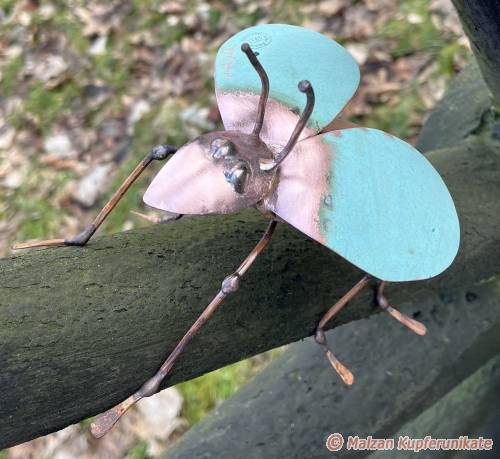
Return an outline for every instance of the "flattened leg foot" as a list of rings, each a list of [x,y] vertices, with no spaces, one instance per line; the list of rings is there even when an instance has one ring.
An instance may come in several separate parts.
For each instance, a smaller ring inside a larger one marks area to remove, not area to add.
[[[341,378],[343,382],[347,385],[352,385],[354,381],[354,377],[351,371],[341,363],[331,351],[328,347],[328,343],[323,329],[319,328],[316,331],[314,338],[316,342],[321,348],[325,354],[325,355],[332,366]]]
[[[348,368],[343,365],[335,356],[329,348],[324,331],[324,327],[328,321],[332,319],[348,302],[359,293],[368,282],[370,278],[370,275],[366,275],[356,284],[338,301],[328,310],[322,318],[319,323],[314,337],[316,342],[321,348],[334,369],[339,375],[345,384],[352,385],[354,381],[353,375]]]
[[[54,239],[23,243],[15,244],[12,249],[24,249],[36,247],[63,246],[84,246],[95,232],[97,228],[92,224],[90,224],[80,233],[76,236],[70,239]]]
[[[353,384],[354,378],[352,374],[335,356],[329,348],[324,331],[324,327],[328,321],[332,319],[368,282],[371,277],[366,274],[358,283],[327,311],[319,323],[314,338],[325,354],[328,360],[344,382],[348,385]],[[384,294],[385,283],[381,281],[377,289],[376,300],[378,305],[396,319],[411,330],[421,336],[426,335],[426,329],[425,325],[392,308]]]
[[[383,310],[387,312],[393,317],[405,326],[415,333],[421,336],[425,335],[427,331],[426,326],[422,323],[412,318],[391,307],[385,295],[384,294],[385,282],[382,281],[377,289],[377,293],[376,297],[377,303]]]
[[[52,239],[48,240],[39,241],[31,242],[25,242],[12,245],[12,249],[17,250],[39,247],[61,246],[65,245],[64,241],[66,241],[63,239]]]

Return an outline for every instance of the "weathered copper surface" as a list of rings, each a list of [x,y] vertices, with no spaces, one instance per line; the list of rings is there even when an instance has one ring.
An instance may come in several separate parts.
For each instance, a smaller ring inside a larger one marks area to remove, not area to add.
[[[238,97],[244,98],[248,94],[259,94],[261,90],[261,83],[257,74],[252,68],[252,64],[240,50],[241,45],[246,42],[254,49],[260,62],[268,74],[270,86],[269,100],[279,102],[282,111],[287,111],[296,116],[303,112],[306,102],[301,93],[296,90],[299,80],[309,80],[314,88],[317,101],[314,111],[308,123],[308,129],[315,135],[340,112],[356,91],[360,77],[359,67],[348,51],[336,42],[321,34],[304,28],[283,24],[262,24],[239,32],[224,43],[217,53],[215,64],[215,88],[220,111],[226,129],[233,129],[232,123],[238,123],[242,117],[239,108]],[[296,119],[287,124],[281,123],[278,129],[288,129],[282,140],[284,145],[290,136],[292,127],[296,124]],[[268,104],[264,124],[274,124],[265,122],[268,115],[274,113],[274,108]],[[220,98],[233,94],[229,104]]]
[[[123,402],[97,417],[91,425],[92,434],[98,438],[105,434],[129,408],[139,400],[155,393],[186,345],[227,296],[237,291],[242,277],[268,243],[280,218],[366,271],[362,279],[327,311],[318,324],[315,339],[344,382],[349,385],[354,381],[353,375],[329,349],[323,328],[368,282],[372,276],[388,280],[411,280],[432,277],[446,268],[452,261],[458,248],[459,234],[458,221],[452,200],[443,182],[430,164],[409,145],[381,131],[356,127],[337,116],[356,89],[359,79],[359,71],[354,60],[341,46],[325,37],[298,27],[282,25],[262,25],[237,34],[222,46],[216,61],[216,95],[226,130],[205,134],[179,149],[165,145],[156,146],[122,184],[92,223],[76,238],[51,240],[16,246],[22,248],[45,245],[85,245],[126,191],[152,161],[164,159],[170,154],[176,153],[154,179],[144,196],[144,201],[151,206],[175,214],[164,218],[143,217],[159,223],[177,219],[186,214],[228,214],[254,205],[271,222],[261,240],[235,272],[225,278],[219,291],[177,345],[155,375]],[[425,335],[425,326],[392,308],[384,295],[384,283],[380,282],[376,297],[378,305],[418,335]],[[271,66],[270,79],[260,61]],[[256,72],[247,73],[249,63]],[[292,46],[295,39],[301,46]]]
[[[303,80],[299,82],[298,87],[299,91],[306,94],[307,100],[305,108],[296,124],[292,133],[289,139],[284,147],[274,155],[274,160],[270,162],[265,160],[261,160],[261,169],[264,170],[269,171],[273,170],[280,165],[294,148],[303,132],[315,106],[315,98],[314,91],[311,84],[308,80]]]
[[[237,131],[245,133],[251,133],[256,119],[259,99],[259,95],[250,93],[236,92],[219,92],[216,90],[217,99],[220,111],[223,116],[225,128],[230,131]],[[262,130],[260,136],[272,151],[276,152],[280,150],[284,147],[292,134],[294,128],[299,119],[300,112],[294,112],[281,103],[273,99],[268,99],[266,106],[266,110]],[[315,130],[307,126],[300,135],[299,140],[316,134]]]
[[[328,195],[329,183],[328,179],[331,159],[328,147],[316,136],[298,143],[278,170],[278,181],[275,192],[271,195],[267,196],[265,202],[269,210],[274,212],[286,221],[307,235],[321,243],[325,244],[325,238],[320,228],[320,222],[321,198]]]
[[[381,282],[378,289],[377,294],[377,302],[379,306],[402,324],[415,333],[423,337],[427,332],[426,326],[422,323],[408,316],[393,308],[389,303],[387,299],[384,294],[385,282]]]
[[[259,165],[259,158],[273,159],[273,155],[266,145],[258,136],[234,131],[220,131],[203,135],[180,149],[159,172],[144,195],[144,202],[153,207],[173,213],[194,214],[232,213],[253,205],[264,198],[271,189],[275,174],[261,171]],[[226,177],[238,160],[248,166],[249,172],[244,193],[237,193]],[[217,138],[226,138],[235,144],[236,156],[231,159],[215,159],[211,152],[211,144]]]

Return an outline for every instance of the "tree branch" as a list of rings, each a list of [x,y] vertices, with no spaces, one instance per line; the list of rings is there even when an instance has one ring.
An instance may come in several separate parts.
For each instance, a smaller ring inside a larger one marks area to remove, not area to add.
[[[423,338],[411,333],[384,315],[368,320],[350,324],[327,334],[333,349],[355,374],[354,386],[346,387],[336,376],[313,340],[293,344],[260,374],[184,435],[182,439],[169,449],[163,459],[230,459],[242,457],[253,459],[282,457],[292,459],[332,457],[351,458],[371,457],[371,452],[342,449],[340,455],[329,455],[324,445],[329,433],[340,432],[347,441],[347,435],[372,436],[376,438],[397,438],[397,434],[412,435],[407,422],[416,418],[463,380],[500,352],[500,276],[488,280],[462,285],[458,290],[434,292],[408,302],[404,308],[406,313],[418,313],[418,318],[428,326],[428,334]],[[464,406],[464,396],[459,401],[460,409],[454,408],[453,413],[434,412],[434,416],[423,424],[421,438],[429,434],[436,438],[454,438],[466,434],[472,437],[470,422],[472,413],[479,417],[481,407],[484,422],[488,412],[481,397],[473,399],[469,396],[470,404]],[[497,397],[490,397],[490,413],[498,412],[498,405],[492,405],[499,397],[500,357],[494,366],[489,366],[491,394],[497,393]],[[400,458],[402,452],[388,451],[381,457]],[[487,381],[483,380],[478,384],[483,391]],[[477,433],[488,438],[484,428]],[[453,426],[457,431],[448,431]]]
[[[458,12],[465,31],[471,43],[472,48],[481,69],[484,78],[495,100],[496,105],[500,108],[500,2],[494,1],[457,0],[451,0]]]
[[[0,404],[0,447],[6,447],[58,429],[104,410],[133,392],[153,373],[219,287],[222,279],[236,267],[260,237],[267,223],[251,211],[234,216],[202,218],[101,238],[84,248],[68,247],[37,250],[0,260],[0,345],[2,361]],[[247,274],[239,292],[227,301],[186,350],[163,387],[197,376],[227,364],[312,334],[321,314],[360,277],[361,273],[339,257],[283,224],[270,246]],[[434,152],[428,156],[446,180],[457,205],[462,227],[462,243],[458,258],[447,272],[432,281],[394,285],[391,289],[391,303],[397,306],[409,298],[423,298],[437,290],[445,291],[497,275],[500,271],[500,156],[477,141],[471,141],[462,148]],[[366,292],[340,314],[334,326],[374,314],[371,292]]]

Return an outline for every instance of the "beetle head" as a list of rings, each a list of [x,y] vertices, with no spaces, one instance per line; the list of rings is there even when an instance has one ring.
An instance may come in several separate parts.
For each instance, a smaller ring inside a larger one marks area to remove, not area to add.
[[[255,135],[232,131],[218,131],[201,136],[179,149],[154,179],[144,196],[144,201],[151,206],[174,213],[187,214],[231,213],[256,204],[264,198],[271,189],[275,173],[263,172],[259,166],[259,161],[273,158],[272,154],[265,144]]]
[[[221,137],[216,137],[211,141],[209,154],[212,160],[217,163],[221,163],[223,167],[223,173],[226,180],[233,188],[235,192],[241,195],[245,193],[247,182],[252,172],[247,160],[239,154],[237,147],[234,142],[226,137],[219,136]]]

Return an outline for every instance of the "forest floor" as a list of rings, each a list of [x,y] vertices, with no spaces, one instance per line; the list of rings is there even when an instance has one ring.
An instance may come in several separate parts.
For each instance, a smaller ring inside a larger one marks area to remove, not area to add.
[[[0,0],[0,256],[7,255],[13,242],[78,234],[110,194],[154,144],[162,143],[181,145],[201,133],[222,127],[213,89],[213,63],[218,48],[227,38],[247,26],[270,22],[302,25],[330,36],[344,45],[361,65],[361,86],[347,109],[350,119],[363,125],[380,128],[414,143],[427,112],[443,94],[451,78],[464,67],[471,53],[450,0],[399,0],[254,1],[241,0],[208,2],[146,0],[68,2]],[[88,422],[0,453],[0,458],[119,458],[140,459],[156,456],[174,440],[264,367],[276,351],[238,363],[163,392],[134,414],[134,422],[124,423],[110,439],[96,443],[87,433]],[[157,166],[135,185],[106,222],[100,233],[110,233],[148,225],[129,212],[144,209],[141,197]]]

